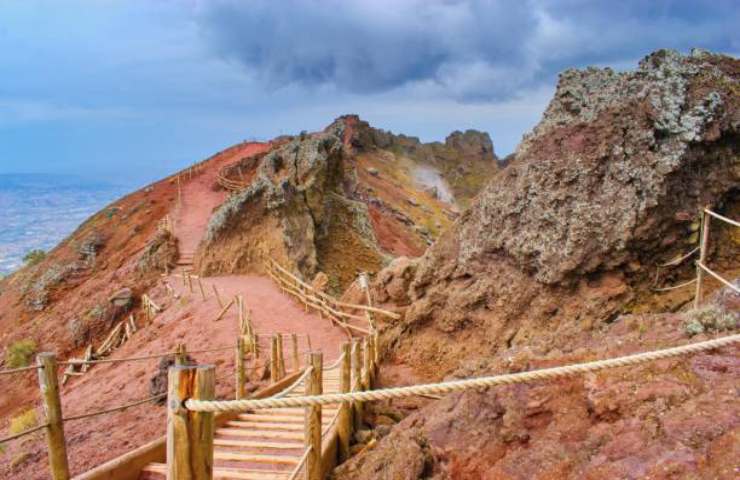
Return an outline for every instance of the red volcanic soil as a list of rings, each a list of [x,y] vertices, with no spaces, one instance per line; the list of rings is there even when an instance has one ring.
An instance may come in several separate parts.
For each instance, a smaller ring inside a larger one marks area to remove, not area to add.
[[[191,352],[235,345],[239,317],[234,307],[220,320],[214,321],[221,309],[213,292],[214,284],[225,303],[238,294],[243,295],[257,333],[267,335],[278,332],[299,334],[299,351],[306,352],[309,335],[312,349],[323,351],[327,364],[338,357],[341,343],[347,340],[345,332],[316,315],[305,312],[302,307],[286,296],[268,278],[256,276],[227,276],[201,279],[207,298],[203,300],[196,280],[192,293],[179,277],[173,275],[159,280],[152,288],[144,290],[164,311],[148,322],[141,314],[137,317],[139,330],[109,358],[139,357],[173,351],[178,343],[184,343]],[[127,410],[66,423],[65,428],[71,472],[75,476],[164,434],[166,417],[163,407],[148,403]],[[113,407],[150,397],[149,382],[158,370],[159,359],[95,365],[83,376],[73,378],[61,388],[64,416],[68,417]],[[179,211],[174,214],[176,235],[183,252],[194,252],[204,233],[211,213],[225,198],[226,193],[213,190],[218,169],[244,156],[265,151],[270,144],[241,144],[226,150],[210,159],[201,172],[189,179],[187,173],[181,174],[183,202]],[[82,302],[111,288],[119,288],[132,272],[133,255],[153,233],[156,223],[168,211],[139,211],[147,217],[136,218],[146,233],[124,243],[127,253],[107,260],[113,268],[91,277],[68,296],[59,298],[58,310],[69,302]],[[48,479],[48,463],[43,431],[7,445],[0,468],[0,478]],[[1,410],[7,418],[23,406],[37,406],[37,418],[44,418],[38,402],[38,389],[34,371],[18,377],[1,379],[5,385]],[[232,398],[234,391],[234,350],[190,354],[197,362],[216,365],[217,393],[218,398]],[[145,201],[160,208],[175,203],[176,183],[168,180],[129,196],[116,204],[123,212],[131,211],[130,204]],[[44,332],[34,336],[43,350],[55,345],[62,358],[73,356],[63,338],[58,338],[63,321],[43,325]],[[111,222],[97,227],[110,229],[110,235],[118,235],[123,226],[113,218]],[[293,369],[290,341],[284,342],[287,369]],[[250,381],[257,383],[264,371],[250,370]],[[174,298],[167,295],[164,282],[169,282],[177,294]],[[31,332],[23,331],[14,336],[28,336]],[[263,342],[263,352],[270,344]]]
[[[168,298],[162,284],[150,292],[155,302],[166,309],[142,328],[109,358],[137,357],[173,351],[178,343],[185,343],[189,351],[205,350],[233,345],[238,326],[237,311],[233,308],[219,321],[214,320],[220,310],[211,286],[215,284],[224,302],[238,294],[242,294],[258,334],[287,333],[298,333],[300,352],[308,349],[308,334],[313,349],[323,351],[327,364],[338,357],[341,343],[347,340],[345,333],[317,315],[305,312],[302,307],[286,296],[267,278],[255,276],[228,276],[201,279],[208,298],[203,302],[196,282],[192,294],[177,276],[166,278],[181,298]],[[124,411],[66,423],[65,431],[72,474],[78,474],[165,434],[166,417],[163,406],[145,404]],[[158,359],[96,365],[83,376],[71,379],[62,389],[62,405],[65,416],[71,416],[124,404],[150,396],[149,381],[157,372]],[[44,437],[41,431],[26,441],[10,444],[5,454],[7,461],[0,468],[0,478],[48,479],[48,470]],[[218,398],[232,398],[234,390],[234,350],[190,354],[199,363],[216,365],[217,393]],[[23,453],[31,456],[18,468],[10,469],[10,461]],[[284,341],[287,370],[293,370],[290,342]],[[262,341],[263,354],[256,364],[263,364],[269,344]],[[250,381],[257,382],[260,371],[250,371]],[[33,374],[29,374],[29,388],[34,384]]]
[[[210,217],[214,209],[226,200],[227,192],[223,190],[216,191],[213,189],[219,170],[223,167],[244,157],[268,151],[271,147],[271,143],[248,143],[236,146],[221,153],[211,160],[209,168],[196,176],[182,186],[182,204],[179,210],[174,214],[175,230],[180,252],[187,254],[194,253],[205,232]]]

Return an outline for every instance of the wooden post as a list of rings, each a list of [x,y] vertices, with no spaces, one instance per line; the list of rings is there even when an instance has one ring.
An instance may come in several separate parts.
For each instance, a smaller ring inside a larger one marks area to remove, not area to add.
[[[215,368],[211,365],[201,365],[199,366],[172,366],[168,374],[168,395],[167,406],[168,410],[166,447],[167,453],[167,478],[171,480],[211,480],[213,476],[214,413],[188,411],[183,404],[186,399],[213,400],[215,396]]]
[[[372,332],[372,338],[374,350],[374,363],[376,367],[380,360],[379,336],[379,334],[376,330]]]
[[[186,273],[187,277],[187,281],[190,292],[192,294],[194,291],[192,283],[192,278],[190,272]]]
[[[306,459],[306,476],[307,480],[322,480],[321,456],[322,416],[322,408],[320,405],[305,407],[305,418],[304,431],[305,445],[312,448]],[[323,361],[321,352],[317,352],[308,354],[306,363],[312,367],[312,372],[307,376],[305,395],[320,395],[322,392],[322,369]]]
[[[259,334],[255,334],[252,336],[253,340],[252,346],[253,350],[252,353],[253,353],[255,360],[260,358],[259,357],[260,352],[259,339]]]
[[[49,352],[37,354],[38,376],[47,424],[46,430],[48,453],[52,480],[69,480],[70,477],[66,449],[57,374],[57,363],[55,354]]]
[[[369,369],[368,374],[368,388],[370,388],[373,382],[375,375],[376,370],[375,367],[375,360],[376,356],[375,349],[375,344],[374,339],[372,335],[366,337],[366,342],[367,356],[369,357],[368,362]]]
[[[279,380],[278,371],[279,368],[278,363],[278,349],[277,336],[273,335],[271,338],[270,366],[271,383],[275,383]]]
[[[187,361],[186,345],[183,343],[179,343],[176,348],[175,365],[181,366],[186,365]]]
[[[349,458],[350,454],[350,447],[351,425],[352,420],[351,411],[351,406],[348,402],[344,402],[340,407],[340,411],[338,419],[337,429],[339,440],[339,445],[338,454],[340,463]],[[350,392],[351,388],[351,343],[344,343],[342,346],[342,358],[340,366],[340,392],[345,393]]]
[[[199,276],[197,279],[197,282],[202,298],[203,301],[206,301],[207,298],[200,278]]]
[[[294,371],[300,371],[300,359],[298,349],[298,338],[296,333],[291,334],[292,349],[293,363]]]
[[[215,284],[212,284],[212,288],[214,292],[216,298],[220,308],[224,308],[222,307],[224,306],[221,298],[217,290],[217,288]]]
[[[244,398],[245,373],[244,362],[245,349],[244,348],[244,338],[240,335],[237,339],[237,343],[235,363],[236,367],[236,391],[235,395],[237,400]]]
[[[362,390],[362,374],[361,345],[359,341],[355,340],[352,344],[351,358],[352,376],[352,390]],[[354,402],[354,422],[355,430],[361,429],[363,416],[363,403],[358,401]]]
[[[280,379],[284,378],[286,374],[285,363],[284,349],[283,342],[283,337],[281,333],[276,334],[277,340],[278,365],[278,373]]]
[[[699,262],[704,265],[706,265],[706,261],[708,246],[711,216],[705,213],[703,208],[700,215],[701,219],[701,228],[700,249]],[[694,304],[694,309],[699,308],[702,300],[703,292],[702,293],[703,286],[704,270],[697,265],[696,270],[697,277],[696,280],[696,288]]]
[[[370,344],[367,337],[364,337],[362,341],[363,353],[363,378],[362,380],[364,389],[370,389],[371,387],[372,376],[371,375],[371,367]]]

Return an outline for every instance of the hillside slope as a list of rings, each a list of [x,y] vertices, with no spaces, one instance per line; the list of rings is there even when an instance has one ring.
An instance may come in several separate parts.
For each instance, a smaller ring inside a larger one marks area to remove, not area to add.
[[[403,322],[386,325],[382,340],[391,353],[383,370],[390,382],[524,370],[654,349],[689,342],[691,330],[685,324],[698,318],[720,330],[738,328],[738,297],[729,294],[702,313],[640,314],[681,310],[692,299],[693,287],[664,293],[653,291],[657,265],[694,249],[699,210],[707,204],[732,218],[740,217],[739,60],[696,50],[687,56],[660,50],[642,60],[636,71],[619,73],[606,69],[568,70],[561,75],[557,91],[539,124],[518,148],[514,161],[487,185],[467,212],[418,260],[399,259],[376,277],[375,298],[406,312]],[[738,466],[740,404],[734,388],[740,376],[737,347],[712,353],[540,385],[528,385],[455,395],[429,405],[397,427],[375,449],[340,468],[338,478],[735,478]],[[737,232],[714,221],[709,265],[734,280],[740,273]],[[669,285],[690,279],[693,271],[690,260],[659,280]],[[694,340],[717,333],[709,328]]]

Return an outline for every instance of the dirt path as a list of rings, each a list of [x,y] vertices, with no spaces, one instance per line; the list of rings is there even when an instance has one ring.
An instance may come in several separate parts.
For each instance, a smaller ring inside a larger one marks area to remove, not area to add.
[[[208,167],[201,173],[188,180],[186,174],[182,176],[182,205],[174,215],[175,231],[181,255],[192,257],[205,233],[207,225],[213,210],[226,200],[227,193],[223,190],[213,191],[219,169],[226,165],[246,156],[266,151],[270,148],[270,143],[247,143],[222,152],[209,162]]]

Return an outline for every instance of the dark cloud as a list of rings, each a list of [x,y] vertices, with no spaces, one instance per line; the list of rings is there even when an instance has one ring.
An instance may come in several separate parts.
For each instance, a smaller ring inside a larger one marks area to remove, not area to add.
[[[724,51],[737,51],[740,46],[737,30],[740,18],[734,1],[589,1],[583,0],[545,1],[475,1],[430,0],[346,2],[333,0],[315,1],[264,1],[214,0],[203,4],[197,20],[210,43],[223,55],[240,63],[253,75],[273,89],[293,84],[306,86],[331,85],[343,91],[357,93],[382,92],[409,85],[460,100],[472,101],[510,98],[522,90],[553,82],[557,72],[566,67],[633,60],[657,48],[685,49],[695,46]]]

